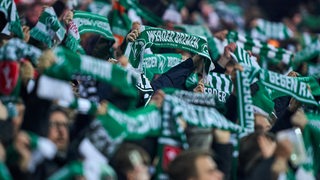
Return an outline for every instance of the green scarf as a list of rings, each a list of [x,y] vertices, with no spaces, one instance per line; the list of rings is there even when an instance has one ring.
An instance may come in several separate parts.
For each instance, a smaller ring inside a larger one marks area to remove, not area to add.
[[[108,19],[106,17],[91,13],[82,11],[75,11],[74,14],[73,20],[77,26],[79,30],[79,34],[81,35],[85,33],[93,33],[98,34],[109,40],[115,41],[114,40],[114,39],[109,23]]]
[[[64,166],[58,171],[56,172],[47,179],[51,180],[66,180],[76,178],[78,176],[84,176],[83,163],[80,161],[73,161]]]
[[[161,126],[161,117],[159,111],[155,105],[149,105],[144,108],[137,109],[125,112],[122,111],[110,103],[108,103],[107,114],[98,116],[97,119],[100,120],[104,128],[111,134],[115,134],[113,137],[125,136],[126,139],[142,139],[148,136],[157,136],[160,134]]]
[[[67,81],[71,80],[72,75],[76,73],[80,73],[86,75],[90,75],[97,80],[109,83],[113,86],[117,88],[120,92],[129,97],[136,98],[137,96],[137,89],[135,88],[136,82],[136,77],[131,73],[116,65],[111,64],[105,61],[94,58],[89,56],[83,55],[79,55],[67,49],[61,47],[57,47],[54,51],[57,57],[57,62],[45,71],[46,75],[59,79]]]
[[[214,107],[215,107],[215,98],[211,95],[200,93],[196,93],[188,91],[180,90],[172,88],[164,88],[166,89],[162,89],[165,93],[166,94],[182,99],[188,103],[201,106]]]
[[[299,79],[292,77],[285,76],[274,72],[261,69],[259,76],[261,83],[265,86],[273,90],[292,96],[298,100],[305,103],[314,105],[319,106],[319,103],[315,101],[315,100],[311,92],[309,91],[307,82],[299,81]],[[275,97],[274,94],[273,97]]]
[[[129,43],[125,53],[133,67],[137,68],[140,62],[140,59],[142,59],[144,54],[143,51],[148,48],[154,47],[159,48],[175,48],[191,52],[202,56],[211,60],[208,50],[208,45],[206,39],[198,36],[184,33],[167,30],[159,28],[155,28],[146,26],[141,26],[141,33],[139,37],[133,43]]]
[[[146,77],[150,80],[152,80],[155,74],[162,74],[166,72],[173,67],[182,62],[182,55],[180,54],[145,54],[143,59],[142,62],[142,68],[146,75]]]
[[[0,3],[0,11],[2,11],[5,15],[8,22],[5,27],[2,31],[2,33],[9,35],[10,35],[10,31],[18,37],[22,39],[24,38],[24,36],[18,13],[15,2],[12,0],[2,0]]]
[[[51,7],[47,7],[40,16],[38,22],[35,27],[32,28],[30,32],[31,37],[35,38],[35,39],[44,43],[50,48],[60,43],[64,39],[66,31],[65,29],[59,21],[53,8]]]
[[[12,178],[10,174],[8,169],[4,163],[0,161],[0,179],[5,180],[12,180]]]
[[[140,16],[146,20],[150,23],[155,26],[159,26],[159,25],[163,24],[163,23],[162,19],[157,16],[152,12],[146,8],[142,6],[135,0],[120,0],[119,3],[127,9],[132,9]]]
[[[234,31],[230,31],[227,36],[228,42],[236,42],[238,46],[246,50],[249,50],[253,52],[251,53],[257,54],[263,57],[280,60],[286,64],[288,64],[292,62],[293,58],[293,53],[285,49],[281,48],[277,48],[273,47],[273,46],[254,38],[242,35]]]

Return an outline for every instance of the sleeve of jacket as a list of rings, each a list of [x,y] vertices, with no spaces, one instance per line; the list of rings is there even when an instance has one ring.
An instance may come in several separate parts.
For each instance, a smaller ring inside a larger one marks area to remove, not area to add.
[[[188,77],[193,71],[195,68],[195,67],[193,63],[193,60],[190,58],[175,66],[165,73],[161,75],[158,79],[152,81],[151,84],[152,87],[154,91],[155,91],[162,88],[169,87],[186,90],[185,83],[185,82]]]

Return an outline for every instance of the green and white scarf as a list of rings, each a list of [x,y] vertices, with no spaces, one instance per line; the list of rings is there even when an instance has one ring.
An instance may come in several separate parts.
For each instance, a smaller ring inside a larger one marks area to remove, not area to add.
[[[291,62],[293,58],[293,53],[285,49],[281,48],[276,48],[273,46],[266,43],[250,37],[242,35],[234,31],[230,31],[227,36],[229,43],[232,42],[236,42],[238,46],[246,50],[249,50],[253,52],[251,53],[257,54],[261,56],[273,59],[276,59],[281,61],[287,64],[291,63]]]
[[[319,106],[319,102],[318,101],[317,103],[312,94],[309,90],[308,85],[306,82],[300,81],[296,78],[283,75],[274,72],[261,69],[259,76],[261,83],[265,86],[273,90],[275,90],[283,93],[292,96],[298,100],[305,103],[314,105]]]
[[[81,35],[85,33],[93,33],[98,34],[106,38],[106,39],[114,41],[114,39],[109,23],[108,19],[106,17],[91,13],[82,11],[75,11],[74,14],[73,20],[77,26],[79,31],[80,36]]]
[[[238,63],[242,63],[250,67],[255,67],[256,69],[260,69],[260,67],[256,60],[248,54],[249,53],[242,48],[238,46],[237,47],[234,53],[231,53],[231,55],[235,61],[236,60]]]
[[[214,107],[215,107],[215,98],[212,96],[207,94],[190,92],[191,91],[180,90],[172,88],[166,88],[162,89],[165,93],[166,94],[182,99],[188,103],[201,106]]]
[[[265,41],[269,39],[274,39],[283,40],[291,38],[294,36],[293,32],[284,24],[280,22],[281,23],[272,22],[262,19],[257,19],[257,26],[251,30],[251,36],[254,38],[259,39],[263,41]]]
[[[173,67],[182,62],[182,55],[180,54],[145,54],[143,59],[142,62],[142,68],[146,75],[146,77],[150,80],[152,80],[155,74],[162,74],[166,72]]]
[[[45,71],[46,75],[62,80],[69,81],[75,73],[80,73],[85,75],[89,75],[96,79],[97,81],[101,81],[109,83],[113,86],[117,88],[120,92],[129,97],[136,98],[137,96],[137,89],[135,88],[136,82],[136,77],[129,71],[124,70],[124,69],[117,65],[114,65],[103,60],[98,59],[90,56],[83,55],[79,55],[69,50],[62,47],[57,47],[54,51],[57,57],[57,62]]]
[[[163,22],[161,18],[157,16],[152,12],[146,8],[142,6],[135,0],[120,0],[119,3],[127,9],[132,9],[140,16],[147,21],[155,26],[159,26],[159,25],[163,24]]]
[[[159,48],[175,48],[191,52],[207,58],[211,60],[208,50],[208,45],[206,39],[198,36],[184,33],[167,30],[159,28],[155,28],[146,26],[141,26],[141,33],[139,37],[133,43],[129,43],[126,50],[125,54],[128,58],[133,67],[137,68],[140,62],[143,57],[144,53],[143,51],[148,48],[154,47]]]
[[[173,110],[173,114],[177,117],[181,115],[181,116],[187,123],[191,125],[196,126],[203,128],[216,128],[240,133],[241,132],[246,131],[244,125],[243,127],[228,120],[222,115],[214,108],[200,106],[191,104],[177,97],[169,95],[165,95],[165,100],[169,101],[172,105],[171,107]],[[165,114],[162,115],[165,116]]]
[[[64,41],[66,47],[67,47],[74,52],[75,52],[79,49],[80,43],[80,36],[78,28],[76,24],[75,24],[73,20],[72,21],[71,20],[67,26],[67,35],[65,40]]]
[[[206,76],[205,83],[204,93],[207,94],[211,94],[215,96],[218,101],[225,103],[226,103],[226,98],[227,100],[233,90],[233,84],[229,75],[213,72],[208,72],[210,73]]]
[[[38,58],[41,56],[42,52],[41,50],[33,46],[26,43],[22,40],[17,38],[12,38],[14,39],[10,39],[5,45],[0,48],[0,62],[1,60],[18,61],[22,59],[22,58],[26,58],[30,60],[35,65],[39,64],[38,63]]]
[[[44,43],[50,48],[60,43],[64,39],[66,31],[65,29],[59,21],[57,16],[53,8],[51,7],[47,7],[40,16],[39,20],[36,25],[36,26],[31,29],[30,33],[31,37],[35,38],[35,39]]]
[[[250,83],[250,77],[252,73],[252,69],[248,68],[244,68],[244,72],[238,71],[236,72],[237,98],[238,117],[239,117],[240,126],[244,128],[246,130],[238,136],[242,137],[245,136],[254,131],[254,119],[253,102],[251,94]]]
[[[310,44],[309,44],[303,49],[295,54],[294,60],[294,64],[298,65],[300,63],[308,61],[316,57],[320,54],[320,40],[318,39],[315,40],[315,41]]]
[[[2,33],[9,35],[10,35],[10,31],[18,37],[22,39],[24,38],[24,36],[18,13],[14,0],[2,0],[0,3],[0,11],[4,13],[8,22],[5,27],[2,31]]]

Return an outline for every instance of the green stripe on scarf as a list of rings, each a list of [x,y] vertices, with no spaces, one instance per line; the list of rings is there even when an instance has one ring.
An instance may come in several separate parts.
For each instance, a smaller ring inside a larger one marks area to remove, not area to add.
[[[86,33],[93,33],[101,35],[107,39],[115,41],[108,21],[108,20],[106,17],[91,13],[82,11],[75,11],[74,14],[73,20],[77,26],[79,30],[80,35]]]
[[[66,31],[65,29],[59,21],[53,8],[51,7],[47,7],[42,13],[39,18],[39,20],[36,25],[36,26],[31,29],[30,33],[31,37],[32,37],[46,44],[50,48],[55,45],[60,43],[64,38]]]
[[[145,54],[142,63],[142,68],[145,73],[147,78],[150,80],[152,80],[155,74],[162,74],[166,72],[173,67],[182,62],[182,55],[180,54]]]
[[[198,36],[184,33],[178,32],[158,28],[148,27],[147,26],[140,28],[142,29],[141,33],[137,39],[133,43],[129,43],[126,50],[126,56],[129,57],[129,60],[133,67],[137,68],[140,62],[140,59],[142,59],[143,51],[145,49],[153,47],[160,48],[168,48],[179,49],[191,52],[207,58],[211,60],[208,50],[208,45],[206,39]]]
[[[86,75],[90,75],[97,80],[109,83],[113,86],[117,88],[123,94],[129,97],[136,98],[137,96],[137,89],[135,88],[136,82],[136,77],[131,73],[116,65],[114,65],[103,60],[96,59],[96,58],[84,55],[79,55],[67,49],[61,47],[57,47],[54,51],[57,57],[57,62],[45,71],[46,75],[59,79],[68,81],[71,80],[72,75],[76,73],[80,73]]]

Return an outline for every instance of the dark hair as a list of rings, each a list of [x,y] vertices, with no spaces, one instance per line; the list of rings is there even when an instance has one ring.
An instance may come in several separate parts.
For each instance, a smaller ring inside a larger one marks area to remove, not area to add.
[[[257,131],[253,133],[252,133],[247,136],[243,137],[240,141],[239,150],[239,157],[238,174],[240,177],[244,177],[248,175],[248,173],[250,173],[257,163],[261,161],[263,157],[258,143],[258,137],[263,136],[265,136],[270,139],[273,140],[275,139],[273,134],[266,132],[261,131]]]
[[[212,157],[212,153],[208,151],[200,149],[196,149],[192,150],[189,150],[185,151],[180,154],[169,164],[168,169],[168,173],[171,180],[185,180],[192,177],[197,177],[197,171],[195,161],[200,157],[208,157],[206,156]]]
[[[49,119],[51,115],[56,112],[60,112],[64,114],[67,118],[68,119],[70,119],[70,117],[67,111],[63,108],[59,106],[55,105],[54,105],[52,106],[51,106],[48,112],[48,117]]]
[[[138,152],[140,155],[144,164],[147,165],[149,164],[150,160],[149,154],[142,148],[140,146],[130,143],[124,143],[119,146],[117,151],[115,153],[110,160],[110,165],[113,167],[117,174],[119,180],[124,179],[126,179],[126,176],[127,172],[134,169],[134,166],[131,161],[129,155],[132,151],[138,151]]]

